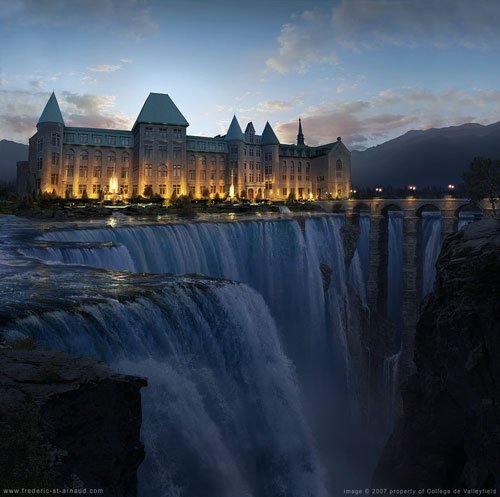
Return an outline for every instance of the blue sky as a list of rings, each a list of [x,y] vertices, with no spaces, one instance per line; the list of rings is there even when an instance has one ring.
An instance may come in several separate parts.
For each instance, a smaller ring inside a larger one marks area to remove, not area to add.
[[[259,133],[268,119],[282,142],[294,142],[299,114],[302,118],[306,141],[313,145],[334,140],[339,134],[351,149],[360,149],[388,140],[409,130],[476,122],[487,124],[500,120],[499,52],[500,44],[500,2],[493,0],[395,0],[283,1],[121,0],[0,0],[0,137],[26,143],[52,90],[56,92],[67,125],[130,128],[150,90],[169,94],[191,124],[187,133],[213,135],[223,133],[235,113],[243,127],[251,120]]]

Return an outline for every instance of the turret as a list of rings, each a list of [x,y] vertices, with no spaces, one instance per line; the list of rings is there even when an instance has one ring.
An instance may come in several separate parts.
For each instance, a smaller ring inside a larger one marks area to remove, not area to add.
[[[30,168],[33,173],[37,184],[35,189],[45,192],[50,192],[54,191],[60,196],[64,195],[63,176],[62,172],[64,121],[55,95],[53,91],[37,123],[37,132],[32,142],[30,142],[35,149],[33,156],[33,164],[30,163]]]
[[[225,137],[229,154],[229,177],[235,193],[239,195],[241,191],[246,189],[243,179],[244,179],[244,155],[243,151],[244,147],[244,136],[236,116],[233,117]],[[231,183],[229,186],[231,190]]]
[[[269,122],[266,122],[261,138],[264,172],[264,180],[272,184],[273,195],[276,195],[276,179],[279,173],[279,151],[280,143]],[[268,192],[269,195],[272,192]]]

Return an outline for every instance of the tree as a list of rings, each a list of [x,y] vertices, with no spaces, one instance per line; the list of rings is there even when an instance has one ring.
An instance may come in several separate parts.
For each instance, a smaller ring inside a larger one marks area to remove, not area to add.
[[[152,185],[146,185],[144,189],[143,195],[146,197],[151,198],[154,194]]]
[[[178,197],[177,192],[176,194],[175,188],[172,192],[170,199],[170,200],[172,203],[176,202],[176,201]]]
[[[496,217],[496,210],[495,205],[498,194],[500,182],[500,160],[476,158],[469,164],[469,170],[465,172],[463,176],[465,185],[465,189],[471,201],[475,203],[487,198],[492,207],[493,213]]]
[[[293,191],[289,193],[286,203],[290,205],[294,203],[296,201],[296,197],[294,192]]]
[[[209,189],[205,187],[204,189],[203,187],[202,193],[202,197],[208,199],[210,195]]]

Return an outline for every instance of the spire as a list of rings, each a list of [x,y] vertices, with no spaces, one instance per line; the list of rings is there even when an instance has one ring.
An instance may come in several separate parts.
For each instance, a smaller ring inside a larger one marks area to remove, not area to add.
[[[50,123],[55,123],[64,125],[64,121],[55,95],[53,91],[41,115],[37,124]]]
[[[266,124],[262,134],[261,140],[261,144],[264,145],[279,145],[280,143],[277,137],[269,123],[270,122],[266,122]]]
[[[226,135],[225,138],[227,141],[232,140],[239,140],[243,141],[244,140],[244,136],[240,126],[237,119],[235,115],[234,115]]]
[[[304,136],[302,130],[301,122],[301,118],[299,116],[299,125],[297,139],[297,146],[303,146],[305,145],[304,140]]]
[[[144,104],[134,125],[134,127],[140,123],[157,124],[161,124],[177,126],[189,126],[188,122],[171,99],[168,94],[154,93],[150,93]]]

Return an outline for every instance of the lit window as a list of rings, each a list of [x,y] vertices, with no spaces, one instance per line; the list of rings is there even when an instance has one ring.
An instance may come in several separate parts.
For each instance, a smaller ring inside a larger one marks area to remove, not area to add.
[[[158,168],[158,177],[167,177],[167,167],[165,164],[161,164]]]

